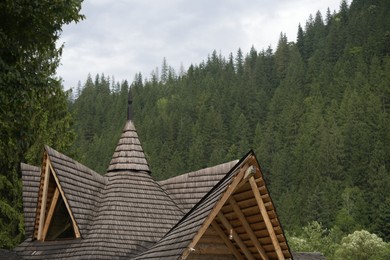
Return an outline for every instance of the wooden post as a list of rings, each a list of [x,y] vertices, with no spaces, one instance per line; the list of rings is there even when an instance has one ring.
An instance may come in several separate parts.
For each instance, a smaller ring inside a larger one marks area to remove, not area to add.
[[[227,247],[229,248],[236,258],[240,260],[244,260],[244,259],[240,253],[233,244],[226,236],[226,235],[222,229],[220,227],[214,220],[211,224],[211,225],[213,228],[224,242]]]
[[[59,196],[59,191],[58,186],[55,190],[47,216],[45,222],[43,229],[42,237],[42,241],[44,241],[46,239],[46,235],[54,213],[55,207],[56,207]]]
[[[285,259],[277,238],[272,224],[269,217],[263,201],[261,197],[255,180],[252,176],[249,180],[250,184],[259,208],[265,224],[269,233],[278,258],[279,259]]]
[[[220,211],[218,214],[218,218],[222,223],[225,227],[226,229],[232,233],[233,238],[239,246],[245,255],[247,259],[252,260],[256,259],[254,258],[249,250],[243,242],[239,236],[233,228],[229,222]]]
[[[241,210],[239,206],[232,196],[229,198],[229,202],[233,208],[233,209],[235,213],[238,217],[246,232],[250,238],[256,248],[258,252],[262,258],[268,260],[268,257],[264,249],[261,245],[259,241],[254,233],[246,219]]]
[[[50,173],[49,160],[47,155],[45,163],[45,168],[44,183],[42,195],[41,207],[40,212],[40,216],[38,228],[38,235],[37,240],[43,240],[43,229],[45,221],[46,206],[47,200],[47,196],[49,183]]]

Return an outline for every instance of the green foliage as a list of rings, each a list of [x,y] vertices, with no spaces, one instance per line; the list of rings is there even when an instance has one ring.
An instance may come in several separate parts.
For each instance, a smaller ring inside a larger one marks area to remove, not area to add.
[[[328,259],[332,259],[332,257],[341,239],[342,233],[337,229],[331,229],[329,230],[325,228],[318,222],[314,221],[315,222],[311,222],[300,230],[300,234],[296,235],[290,235],[287,233],[288,242],[290,247],[293,252],[319,252],[326,256]]]
[[[320,252],[329,259],[388,259],[390,255],[390,244],[385,242],[375,234],[372,234],[365,230],[357,231],[345,236],[343,232],[337,228],[333,228],[329,230],[325,228],[318,222],[311,222],[300,230],[297,234],[291,235],[287,233],[288,242],[290,247],[293,252]]]
[[[0,248],[11,248],[20,242],[24,237],[21,196],[20,163],[25,162],[33,164],[39,164],[41,160],[43,145],[47,144],[64,151],[71,145],[74,135],[71,125],[71,119],[68,109],[68,94],[63,92],[60,79],[55,77],[55,73],[63,47],[57,47],[55,42],[59,39],[62,25],[75,21],[76,22],[83,18],[79,13],[81,1],[7,1],[0,2],[0,166]]]
[[[334,259],[383,259],[389,259],[390,255],[390,245],[382,240],[381,238],[374,234],[370,234],[367,230],[360,230],[362,231],[357,231],[343,238],[335,253]]]

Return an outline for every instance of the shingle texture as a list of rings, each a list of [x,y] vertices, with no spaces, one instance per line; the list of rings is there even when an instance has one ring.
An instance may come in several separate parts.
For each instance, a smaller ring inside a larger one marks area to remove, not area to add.
[[[192,172],[181,175],[165,180],[159,182],[161,185],[175,202],[180,206],[182,210],[186,213],[208,192],[227,174],[238,161],[236,160],[227,163],[199,170],[199,171]]]
[[[40,176],[40,168],[26,164],[22,163],[21,165],[23,188],[23,205],[25,228],[25,237],[32,237],[33,232],[34,228],[36,209],[38,197]]]
[[[68,157],[47,146],[45,148],[48,160],[59,183],[81,235],[81,239],[74,239],[51,241],[38,241],[33,238],[36,212],[40,194],[39,189],[43,187],[40,168],[23,164],[23,203],[26,222],[26,240],[16,248],[15,252],[25,259],[179,259],[201,227],[232,181],[247,158],[254,154],[250,153],[239,161],[234,161],[182,175],[166,180],[158,182],[153,179],[141,145],[133,123],[130,119],[126,124],[106,174],[102,176]]]
[[[234,167],[230,169],[230,172],[223,177],[188,213],[180,220],[178,224],[171,229],[161,240],[148,251],[136,258],[137,259],[178,259],[182,254],[198,231],[205,220],[231,182],[234,177],[237,173],[237,169],[241,166],[238,162]]]
[[[86,234],[88,230],[88,224],[93,217],[95,208],[98,206],[99,200],[99,192],[105,186],[106,180],[103,176],[93,171],[72,159],[47,146],[44,147],[46,151],[64,192],[81,234]]]
[[[132,120],[128,120],[124,128],[118,144],[116,148],[109,166],[107,172],[118,171],[127,171],[125,170],[134,171],[143,171],[150,172],[150,170],[147,162],[135,128]]]
[[[171,238],[177,234],[181,247],[177,247],[177,241],[169,247],[161,257],[171,256],[168,251],[175,247],[177,252],[182,251],[188,243],[192,234],[201,222],[208,210],[212,208],[214,202],[207,201],[190,215],[185,215],[216,183],[222,179],[236,162],[232,162],[195,172],[188,173],[159,183],[150,175],[149,168],[132,121],[128,121],[125,126],[120,140],[106,174],[102,176],[68,157],[47,146],[45,148],[49,160],[57,177],[81,234],[81,239],[50,241],[43,242],[32,239],[37,204],[40,184],[40,168],[24,164],[22,165],[24,186],[24,207],[26,218],[27,239],[14,250],[25,259],[130,259],[163,245],[171,240],[161,238]],[[189,190],[192,195],[188,196]]]

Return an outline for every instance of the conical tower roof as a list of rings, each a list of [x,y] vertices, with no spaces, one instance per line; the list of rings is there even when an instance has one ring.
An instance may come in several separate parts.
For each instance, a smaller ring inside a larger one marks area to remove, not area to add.
[[[132,118],[132,99],[131,94],[129,91],[128,106],[128,116],[127,121],[121,135],[119,142],[116,148],[109,166],[106,172],[123,171],[144,171],[150,173],[150,169],[144,154],[143,149],[139,140]]]

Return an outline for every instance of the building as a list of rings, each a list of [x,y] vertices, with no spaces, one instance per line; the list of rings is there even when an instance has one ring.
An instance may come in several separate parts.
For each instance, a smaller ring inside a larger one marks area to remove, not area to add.
[[[24,259],[291,259],[292,255],[255,154],[251,150],[242,159],[188,173],[159,182],[153,179],[132,119],[131,98],[129,100],[128,118],[110,164],[105,175],[101,175],[47,146],[44,151],[43,162],[40,168],[22,163],[23,195],[23,205],[25,221],[26,240],[13,250]]]

